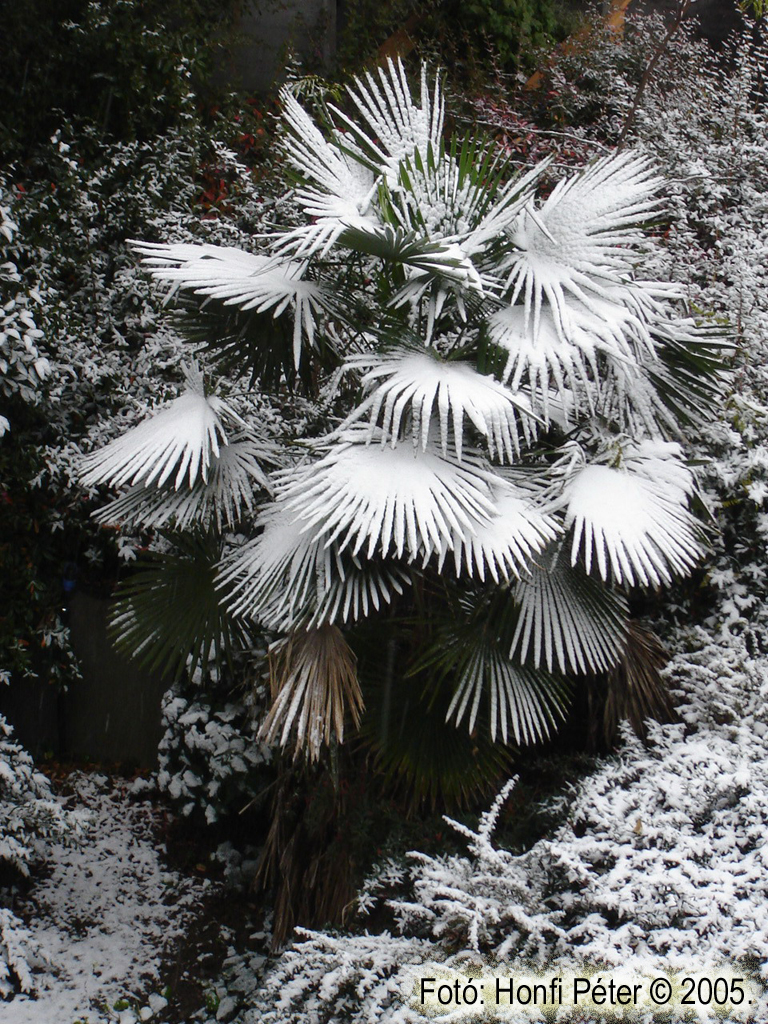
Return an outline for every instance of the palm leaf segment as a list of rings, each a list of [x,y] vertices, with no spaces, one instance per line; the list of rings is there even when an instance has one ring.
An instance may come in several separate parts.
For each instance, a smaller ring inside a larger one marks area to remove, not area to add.
[[[461,463],[451,448],[445,458],[429,447],[416,453],[411,445],[384,447],[359,443],[368,433],[353,430],[318,463],[289,472],[283,478],[279,496],[307,532],[327,544],[338,542],[342,551],[348,547],[353,555],[363,551],[368,559],[376,555],[426,563],[434,555],[441,562],[448,551],[458,552],[475,538],[474,554],[481,566],[494,559],[503,547],[502,536],[506,530],[506,562],[514,576],[525,569],[524,558],[545,545],[558,531],[552,519],[536,510],[529,494],[519,492],[492,472],[477,455],[466,455]],[[497,501],[512,497],[519,501],[518,516],[501,517]],[[482,540],[485,530],[495,539],[485,556]],[[472,572],[472,560],[467,558],[468,569]]]
[[[629,614],[626,599],[586,574],[580,565],[571,566],[561,543],[552,546],[532,564],[530,575],[518,581],[513,590],[513,598],[517,606],[518,616],[509,651],[510,656],[530,664],[537,670],[544,666],[549,672],[595,673],[609,670],[619,661],[626,642]]]
[[[492,740],[499,737],[505,742],[534,743],[547,737],[558,720],[562,718],[566,707],[568,686],[564,678],[510,658],[510,634],[514,621],[515,609],[506,592],[491,594],[471,591],[448,603],[445,621],[439,622],[430,646],[413,667],[411,674],[427,671],[438,681],[450,675],[455,679],[455,691],[446,712],[446,720],[453,718],[457,724],[466,719],[470,733],[474,731],[485,701]]]

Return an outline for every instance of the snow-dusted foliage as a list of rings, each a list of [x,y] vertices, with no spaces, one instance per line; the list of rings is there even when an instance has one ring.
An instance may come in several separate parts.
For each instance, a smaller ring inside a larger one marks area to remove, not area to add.
[[[474,725],[482,698],[491,735],[526,743],[549,733],[564,709],[562,680],[523,663],[512,635],[522,614],[545,621],[552,641],[577,674],[596,661],[573,621],[588,620],[595,635],[605,618],[626,620],[623,592],[630,587],[657,588],[689,573],[703,554],[702,533],[688,505],[695,488],[682,443],[685,426],[709,415],[690,383],[692,372],[713,401],[723,389],[716,340],[683,313],[680,288],[645,274],[655,244],[645,229],[664,212],[663,181],[653,161],[633,151],[604,157],[560,180],[542,201],[535,194],[545,163],[520,175],[473,136],[445,141],[443,92],[422,67],[418,93],[412,93],[403,65],[394,62],[350,86],[347,110],[330,107],[331,122],[319,126],[289,91],[283,91],[284,156],[300,179],[286,200],[285,227],[271,229],[259,254],[231,245],[136,242],[153,277],[202,298],[225,317],[218,344],[274,398],[297,377],[333,402],[302,444],[273,453],[250,419],[255,471],[238,482],[218,468],[236,438],[219,395],[198,388],[83,461],[82,482],[135,485],[110,506],[110,515],[136,524],[189,526],[192,501],[210,523],[211,488],[251,486],[254,502],[231,501],[249,542],[233,544],[224,534],[217,583],[219,601],[232,617],[283,633],[271,663],[275,703],[264,734],[319,757],[324,742],[343,731],[345,706],[356,723],[366,690],[355,678],[354,647],[338,633],[394,602],[406,608],[415,588],[436,577],[446,602],[469,587],[479,596],[515,584],[478,651],[468,642],[449,713]],[[546,562],[545,574],[566,566],[582,581],[570,589],[576,619],[557,613],[553,588],[538,587],[535,602],[524,597],[527,584]],[[626,645],[615,637],[599,646],[601,668],[619,664]],[[602,600],[590,597],[590,579],[600,576]],[[162,630],[147,621],[147,645]]]
[[[455,825],[467,841],[467,856],[412,856],[409,868],[385,865],[361,893],[360,908],[368,913],[387,893],[399,934],[303,934],[268,973],[254,1009],[241,1020],[279,1022],[360,1020],[407,1022],[424,1019],[409,1003],[414,968],[421,964],[493,966],[598,964],[606,971],[633,963],[686,971],[731,964],[747,975],[758,965],[763,982],[768,980],[768,880],[765,837],[768,823],[768,665],[750,654],[742,638],[731,635],[715,639],[699,628],[683,635],[667,673],[673,686],[681,688],[681,724],[652,726],[646,747],[628,732],[623,750],[562,798],[566,824],[519,856],[495,847],[493,830],[505,793],[482,818],[476,831]],[[748,1011],[754,1021],[768,1010],[768,999]],[[530,1020],[527,1011],[503,1019]]]
[[[0,715],[0,870],[14,872],[27,877],[32,868],[44,859],[52,844],[64,840],[75,841],[84,835],[89,822],[87,812],[67,810],[52,792],[47,778],[35,768],[32,759],[12,737],[12,729]],[[30,960],[35,951],[35,943],[30,932],[8,908],[3,908],[0,893],[0,999],[9,996],[18,988],[26,992],[33,988]]]
[[[0,286],[2,290],[2,304],[0,308],[0,394],[3,404],[0,408],[0,438],[10,427],[7,404],[10,395],[17,395],[25,402],[34,404],[40,400],[41,385],[50,373],[50,364],[37,347],[43,332],[36,325],[35,310],[43,301],[35,289],[27,289],[15,261],[19,255],[14,242],[19,227],[13,219],[11,206],[6,204],[6,197],[0,180]]]
[[[217,821],[221,814],[240,811],[263,789],[263,782],[259,770],[270,760],[270,751],[256,736],[258,728],[254,723],[254,709],[232,700],[219,708],[212,707],[209,699],[183,696],[171,689],[165,696],[162,708],[164,734],[159,746],[158,787],[178,805],[182,814],[200,813],[209,824]]]

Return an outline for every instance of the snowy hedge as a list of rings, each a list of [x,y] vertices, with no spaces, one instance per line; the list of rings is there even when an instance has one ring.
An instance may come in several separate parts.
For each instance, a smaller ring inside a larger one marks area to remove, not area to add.
[[[88,814],[82,811],[70,811],[54,796],[47,778],[35,768],[32,758],[12,738],[12,729],[0,715],[0,868],[27,877],[34,866],[42,861],[50,843],[65,838],[75,840],[84,835],[88,824]],[[0,998],[9,996],[16,987],[28,992],[33,986],[29,960],[35,952],[30,933],[13,913],[3,905],[3,894],[0,890]]]

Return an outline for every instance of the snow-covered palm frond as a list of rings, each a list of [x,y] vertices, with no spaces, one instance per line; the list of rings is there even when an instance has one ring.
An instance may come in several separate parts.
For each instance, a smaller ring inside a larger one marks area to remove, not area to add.
[[[432,554],[452,550],[458,539],[494,517],[496,512],[490,482],[494,478],[477,455],[466,454],[461,463],[452,451],[443,458],[430,447],[423,451],[404,444],[394,448],[365,443],[369,432],[362,428],[341,434],[341,442],[315,464],[284,472],[278,486],[280,499],[311,536],[329,545],[336,541],[341,552],[348,547],[353,555],[363,550],[365,557],[395,555],[399,558],[427,560]]]
[[[540,311],[537,332],[525,304],[505,306],[491,314],[486,325],[489,342],[508,354],[498,376],[515,391],[523,384],[529,385],[534,407],[548,417],[551,398],[556,395],[562,400],[566,394],[580,396],[590,411],[598,404],[603,387],[613,388],[616,375],[630,381],[640,377],[646,367],[657,363],[656,347],[647,323],[659,317],[656,289],[628,284],[605,288],[602,295],[593,297],[589,307],[579,300],[570,300],[568,322],[557,322],[553,307],[545,304]]]
[[[256,539],[230,553],[220,566],[218,586],[226,593],[225,600],[232,613],[256,619],[266,628],[284,631],[302,625],[306,628],[318,628],[323,625],[358,621],[389,603],[395,594],[401,594],[410,579],[400,567],[361,562],[347,553],[340,554],[336,545],[327,546],[301,532],[303,526],[277,501],[262,513],[259,522],[263,529]]]
[[[488,338],[490,342],[507,353],[506,361],[500,373],[501,378],[516,393],[521,386],[527,386],[530,392],[532,407],[549,420],[552,397],[560,397],[559,408],[569,408],[571,395],[584,395],[588,405],[592,402],[592,381],[598,379],[596,338],[592,334],[580,329],[571,329],[567,338],[557,330],[551,313],[547,310],[541,312],[538,334],[534,333],[523,305],[514,305],[497,310],[487,321]]]
[[[694,486],[691,471],[682,463],[679,444],[647,440],[624,451],[621,466],[589,465],[571,472],[563,491],[562,503],[566,506],[565,528],[573,526],[571,561],[575,564],[582,549],[587,571],[591,570],[594,555],[602,579],[607,580],[610,572],[619,583],[659,586],[672,581],[672,573],[688,574],[702,554],[696,522],[687,507],[687,498]]]
[[[468,730],[473,731],[483,696],[488,702],[491,738],[495,741],[499,733],[504,743],[512,739],[519,744],[530,744],[547,738],[565,714],[566,692],[563,682],[519,664],[512,662],[495,641],[482,640],[474,645],[465,645],[461,653],[457,676],[457,687],[446,717],[455,719],[457,726],[468,713]]]
[[[477,300],[483,298],[483,283],[474,266],[457,245],[441,246],[418,266],[406,266],[406,281],[391,299],[389,304],[395,309],[408,308],[412,311],[422,311],[426,306],[426,321],[424,335],[425,346],[432,344],[435,325],[451,298],[462,321],[468,322],[467,300],[473,297]]]
[[[232,528],[245,514],[254,512],[254,494],[260,490],[270,490],[270,484],[258,461],[262,447],[250,437],[232,439],[212,460],[208,481],[198,479],[192,488],[183,486],[176,490],[168,486],[138,484],[96,513],[94,517],[99,524],[133,524],[158,528],[170,525],[179,530],[187,530],[196,525],[207,527],[214,523],[220,531],[225,526]]]
[[[406,282],[392,299],[395,308],[407,305],[414,309],[428,299],[426,341],[430,341],[435,321],[446,309],[455,308],[462,320],[468,319],[466,303],[499,293],[501,289],[492,260],[485,266],[485,248],[503,235],[529,197],[530,185],[539,170],[519,180],[503,183],[499,161],[483,151],[478,144],[466,141],[459,151],[455,143],[447,153],[442,145],[436,152],[430,148],[424,159],[419,152],[401,162],[399,184],[388,197],[388,214],[408,237],[423,237],[431,250],[418,260],[410,260]]]
[[[559,523],[538,508],[531,493],[508,482],[499,480],[494,487],[494,499],[496,514],[490,521],[480,524],[473,533],[466,533],[457,540],[453,548],[454,562],[457,576],[465,573],[484,582],[487,574],[497,583],[529,574],[533,558],[560,534]]]
[[[567,332],[571,319],[570,307],[575,299],[600,316],[596,300],[608,294],[607,289],[625,282],[638,257],[638,250],[643,237],[639,226],[659,211],[660,201],[655,195],[661,183],[647,159],[625,154],[603,158],[576,176],[558,184],[537,213],[531,204],[521,213],[511,237],[514,245],[508,252],[504,265],[508,272],[507,285],[512,305],[521,294],[524,298],[527,318],[532,321],[534,338],[538,334],[542,308],[548,303],[558,331]]]
[[[368,132],[337,108],[331,108],[346,133],[340,139],[358,158],[387,179],[390,186],[397,186],[401,162],[418,152],[425,159],[430,149],[436,153],[443,142],[444,104],[439,77],[435,79],[433,92],[431,96],[424,65],[421,74],[420,104],[416,104],[412,98],[402,61],[389,61],[378,69],[378,82],[369,71],[347,90],[368,128]]]
[[[307,616],[307,610],[315,607],[317,590],[324,590],[331,586],[337,566],[337,552],[319,544],[304,533],[280,503],[274,503],[263,512],[256,523],[263,530],[255,539],[233,550],[221,563],[218,576],[218,585],[224,595],[225,602],[234,615],[246,615],[273,629],[290,628]]]
[[[317,761],[323,745],[329,745],[333,738],[342,743],[347,709],[351,714],[354,726],[358,727],[364,704],[356,669],[356,658],[338,628],[327,625],[318,629],[297,632],[273,645],[270,651],[270,675],[274,702],[259,734],[268,743],[278,742],[284,748],[295,728],[294,760],[304,751],[311,761]]]
[[[552,547],[531,565],[529,575],[519,580],[513,591],[513,597],[518,607],[519,615],[509,654],[524,663],[530,656],[535,669],[545,666],[550,671],[586,673],[607,671],[617,663],[621,656],[627,636],[629,608],[624,597],[608,589],[577,566],[571,566],[562,551],[562,544]]]
[[[172,478],[175,489],[181,488],[186,476],[191,489],[199,479],[207,481],[211,465],[220,454],[220,446],[229,443],[220,416],[228,416],[238,422],[239,418],[220,398],[205,395],[201,373],[196,366],[185,367],[186,391],[166,408],[83,460],[80,480],[85,486],[137,484],[162,486]]]
[[[380,221],[369,209],[378,187],[378,182],[369,168],[351,156],[335,141],[328,141],[306,112],[286,89],[280,95],[284,119],[290,133],[289,143],[286,147],[287,158],[307,183],[296,190],[296,198],[312,222],[275,237],[275,245],[278,250],[288,249],[299,255],[326,254],[346,228],[353,228],[364,233],[375,233]]]
[[[511,462],[520,449],[518,433],[518,416],[526,442],[534,435],[535,420],[525,395],[515,395],[491,376],[478,373],[468,362],[444,362],[428,353],[393,354],[376,359],[375,365],[362,376],[362,385],[368,389],[384,378],[354,413],[355,420],[368,413],[370,422],[369,439],[378,425],[381,444],[397,445],[404,417],[409,417],[414,444],[426,451],[431,428],[437,420],[443,457],[447,455],[451,435],[457,457],[461,462],[465,418],[485,438],[490,455]],[[356,360],[357,364],[364,365],[364,360]]]
[[[294,321],[293,345],[295,366],[299,366],[303,336],[312,347],[315,338],[316,316],[330,306],[330,297],[321,284],[306,279],[307,263],[301,261],[253,254],[237,248],[203,244],[176,243],[168,244],[133,242],[133,248],[144,256],[143,263],[150,267],[154,278],[171,282],[174,288],[183,288],[241,309],[280,316],[288,310],[293,311]]]

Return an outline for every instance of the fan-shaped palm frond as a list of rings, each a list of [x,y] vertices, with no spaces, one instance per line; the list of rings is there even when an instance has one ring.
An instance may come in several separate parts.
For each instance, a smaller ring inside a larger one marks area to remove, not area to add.
[[[468,713],[468,730],[474,731],[483,698],[487,701],[489,731],[493,741],[500,735],[503,741],[527,744],[546,738],[559,718],[563,717],[569,689],[564,679],[542,670],[536,671],[511,658],[509,653],[511,630],[516,608],[507,593],[488,594],[469,592],[450,602],[444,623],[439,622],[432,642],[413,667],[411,674],[427,670],[438,679],[452,678],[456,687],[446,713],[446,721],[453,717],[458,725]]]
[[[548,165],[546,160],[523,176],[510,172],[510,166],[493,146],[480,139],[453,137],[449,148],[442,144],[403,158],[400,165],[398,182],[387,195],[387,214],[403,229],[457,246],[463,262],[471,262],[477,274],[487,261],[494,271],[482,279],[484,288],[497,292],[500,285],[494,260],[486,260],[488,250],[498,247],[506,232],[516,225],[518,215],[530,201],[534,182]]]
[[[672,573],[687,574],[702,555],[702,549],[697,537],[696,521],[687,509],[687,496],[693,489],[692,474],[680,460],[680,449],[678,444],[648,441],[630,447],[624,454],[621,466],[589,465],[573,472],[564,489],[563,500],[567,507],[565,527],[573,526],[572,561],[575,565],[582,545],[587,572],[591,571],[593,552],[602,578],[607,581],[610,570],[617,582],[657,586],[671,582]]]
[[[507,285],[513,306],[521,293],[524,298],[527,318],[532,322],[534,339],[538,336],[542,308],[548,303],[558,332],[567,332],[572,316],[570,307],[575,299],[599,318],[600,309],[595,300],[609,295],[610,286],[624,284],[637,258],[643,237],[639,226],[660,210],[660,200],[655,197],[661,183],[648,161],[625,153],[601,159],[579,174],[558,184],[538,212],[530,205],[520,214],[505,261],[508,272]]]
[[[557,395],[559,408],[567,407],[569,396],[583,399],[573,411],[579,415],[582,405],[591,412],[598,406],[608,407],[617,397],[617,384],[624,381],[631,396],[633,384],[658,365],[656,345],[647,325],[660,317],[655,289],[630,284],[620,287],[606,287],[600,296],[593,297],[589,307],[575,299],[570,301],[568,322],[558,323],[551,305],[542,306],[536,333],[526,305],[505,306],[491,314],[486,323],[488,341],[506,354],[506,362],[496,358],[498,376],[515,391],[523,384],[529,387],[534,408],[548,418],[553,397]],[[649,393],[650,415],[654,416],[654,399]]]
[[[372,753],[378,779],[389,794],[401,792],[414,812],[425,807],[457,808],[475,806],[478,799],[498,790],[498,785],[510,776],[513,766],[514,750],[492,739],[486,722],[472,733],[446,724],[446,715],[453,691],[449,681],[433,683],[428,669],[417,674],[405,671],[408,654],[423,651],[425,620],[419,616],[411,620],[398,620],[397,629],[383,634],[381,622],[372,619],[355,628],[354,639],[360,677],[364,686],[366,709],[361,722],[360,737],[366,751]]]
[[[515,392],[524,384],[529,388],[533,407],[549,418],[554,390],[559,398],[558,408],[568,408],[569,403],[563,406],[563,399],[578,393],[586,395],[588,402],[592,401],[591,382],[598,379],[597,354],[594,334],[580,329],[571,330],[567,338],[557,331],[553,318],[548,310],[541,311],[538,335],[534,335],[523,305],[513,305],[497,311],[487,321],[488,340],[507,353],[506,362],[500,372],[501,379]]]
[[[584,573],[580,566],[571,566],[560,544],[551,547],[530,566],[530,575],[519,580],[511,594],[518,607],[518,617],[509,653],[521,662],[531,660],[535,669],[543,665],[550,671],[585,673],[606,671],[617,663],[622,654],[627,636],[628,608],[625,597],[608,589],[598,581]]]
[[[676,322],[662,321],[654,326],[658,359],[645,367],[657,398],[657,406],[662,405],[674,419],[676,426],[690,426],[709,421],[717,411],[727,378],[725,357],[733,352],[733,343],[723,336],[723,328],[698,327],[691,321],[680,320]]]
[[[270,484],[258,461],[263,449],[253,438],[246,437],[231,440],[212,461],[208,480],[197,479],[193,487],[182,486],[178,489],[150,484],[138,484],[97,512],[94,517],[99,524],[133,524],[158,528],[171,525],[178,530],[186,530],[198,525],[206,528],[214,523],[220,531],[223,526],[234,527],[246,514],[254,511],[254,494],[260,490],[270,490]]]
[[[442,142],[444,115],[444,105],[439,77],[435,79],[433,95],[430,95],[425,66],[421,73],[420,105],[414,104],[402,61],[389,61],[378,69],[378,83],[370,72],[358,78],[348,91],[368,127],[368,132],[337,108],[331,107],[346,134],[338,139],[359,160],[389,180],[390,185],[396,186],[402,161],[418,152],[425,158],[429,150],[437,152]]]
[[[518,744],[531,744],[546,739],[564,716],[567,690],[564,682],[511,661],[508,654],[501,650],[498,643],[487,641],[474,647],[464,645],[461,651],[454,652],[456,658],[457,688],[447,714],[446,721],[453,717],[458,726],[468,713],[468,730],[473,730],[480,702],[483,697],[488,701],[491,726],[491,739],[495,741],[498,734],[505,743],[512,738]]]
[[[489,521],[478,525],[473,533],[465,533],[455,543],[453,550],[456,575],[466,574],[486,581],[486,573],[497,583],[525,575],[529,572],[532,559],[560,534],[560,526],[553,518],[540,510],[531,491],[514,485],[508,481],[499,480],[494,487],[494,501],[497,514]]]
[[[257,313],[270,313],[277,318],[290,308],[294,316],[293,345],[294,363],[299,368],[303,336],[311,347],[315,341],[316,316],[330,305],[330,298],[321,285],[306,278],[308,263],[253,254],[233,247],[225,247],[208,244],[197,245],[185,243],[168,244],[132,242],[133,248],[144,256],[143,260],[155,278],[171,282],[175,288],[188,289],[199,295],[222,301],[226,306],[235,305],[245,311],[252,310]]]
[[[110,622],[110,629],[118,649],[135,658],[149,670],[178,676],[186,666],[191,673],[198,667],[205,669],[209,663],[229,659],[236,649],[243,649],[253,644],[252,632],[244,620],[227,612],[221,605],[215,587],[215,576],[221,546],[211,535],[187,534],[175,538],[179,553],[155,555],[118,585]]]
[[[369,357],[353,360],[351,365],[375,364],[362,377],[362,386],[369,387],[382,378],[386,378],[355,411],[354,419],[369,413],[371,438],[379,422],[381,443],[397,444],[404,415],[409,412],[414,443],[426,450],[435,411],[437,415],[443,456],[447,456],[450,425],[457,458],[461,462],[465,416],[486,440],[490,454],[511,462],[520,449],[518,434],[518,414],[526,441],[531,441],[535,420],[525,395],[515,395],[492,377],[479,374],[469,363],[442,361],[427,353],[394,354],[373,360]]]
[[[307,533],[328,545],[336,541],[341,551],[349,547],[353,556],[364,548],[366,557],[395,555],[399,558],[426,560],[434,553],[452,549],[458,537],[474,532],[477,526],[492,519],[496,512],[489,481],[495,479],[476,454],[467,454],[461,463],[452,451],[444,458],[428,447],[424,452],[406,444],[393,448],[365,444],[369,432],[364,428],[341,433],[340,442],[315,464],[277,474],[279,498]]]
[[[270,653],[270,674],[273,702],[260,734],[265,741],[286,746],[295,730],[294,760],[303,752],[311,762],[319,758],[323,744],[329,745],[332,738],[343,742],[345,718],[348,709],[357,729],[364,704],[356,669],[356,658],[337,626],[326,625],[318,629],[296,632],[272,646]]]
[[[407,575],[400,567],[360,561],[346,552],[340,553],[336,545],[327,546],[302,532],[302,525],[277,501],[264,511],[259,520],[263,532],[255,539],[231,552],[220,565],[219,586],[224,595],[223,599],[233,613],[256,619],[266,628],[284,631],[299,627],[318,628],[324,624],[357,621],[389,603],[410,582]]]
[[[280,93],[284,119],[290,133],[290,143],[285,147],[287,158],[306,183],[295,191],[296,198],[312,222],[274,237],[275,249],[293,251],[298,256],[327,253],[346,228],[375,233],[379,223],[378,219],[369,215],[369,207],[379,185],[370,169],[363,163],[348,155],[336,140],[327,140],[308,115],[287,90]]]
[[[87,487],[105,483],[115,486],[138,484],[163,486],[175,473],[174,486],[178,491],[187,476],[192,489],[200,478],[206,483],[212,462],[220,456],[220,443],[225,445],[229,442],[220,418],[225,415],[239,422],[239,418],[220,398],[205,395],[201,374],[196,366],[185,367],[186,391],[166,408],[98,451],[85,457],[82,466],[81,480]]]

